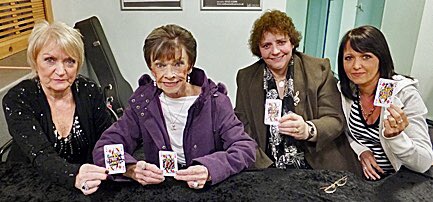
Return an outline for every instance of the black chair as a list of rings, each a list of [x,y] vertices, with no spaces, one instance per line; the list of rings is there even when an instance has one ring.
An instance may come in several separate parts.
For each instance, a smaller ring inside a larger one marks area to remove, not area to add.
[[[3,155],[6,154],[12,144],[13,140],[11,139],[7,141],[4,145],[0,147],[0,161],[3,161]]]

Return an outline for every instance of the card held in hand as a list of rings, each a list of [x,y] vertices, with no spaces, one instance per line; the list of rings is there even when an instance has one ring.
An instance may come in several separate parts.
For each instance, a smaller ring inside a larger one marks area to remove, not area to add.
[[[266,99],[265,106],[265,112],[264,123],[267,125],[277,125],[279,124],[279,120],[281,117],[282,105],[282,101],[278,99]]]
[[[126,171],[125,159],[124,152],[123,144],[114,144],[110,145],[105,145],[104,148],[104,152],[105,164],[106,168],[109,172],[109,174],[114,174],[125,173]]]
[[[170,151],[159,151],[160,168],[163,172],[163,175],[166,176],[174,176],[176,173],[178,169],[177,159],[177,155],[176,152]]]
[[[375,106],[385,107],[389,107],[391,103],[392,104],[394,96],[394,90],[396,87],[398,82],[394,80],[380,78],[378,83],[375,96],[374,103]]]

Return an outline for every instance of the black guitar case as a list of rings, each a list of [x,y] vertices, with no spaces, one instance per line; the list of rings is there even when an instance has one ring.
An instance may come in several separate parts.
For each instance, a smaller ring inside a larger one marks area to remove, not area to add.
[[[90,18],[77,22],[74,27],[79,30],[82,35],[85,48],[86,66],[90,69],[94,71],[98,82],[103,90],[104,95],[107,106],[112,109],[119,118],[123,114],[123,110],[128,104],[128,100],[133,92],[129,83],[125,80],[121,74],[105,35],[101,24],[97,17],[93,16]]]

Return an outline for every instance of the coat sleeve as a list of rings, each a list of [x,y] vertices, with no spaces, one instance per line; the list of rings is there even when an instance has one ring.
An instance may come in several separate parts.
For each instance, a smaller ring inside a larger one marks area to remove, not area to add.
[[[352,136],[349,135],[350,131],[348,131],[346,132],[347,138],[352,149],[356,154],[358,158],[359,161],[360,159],[360,155],[365,151],[369,150],[368,147],[364,146],[365,145],[360,144],[356,141],[354,140]]]
[[[245,105],[248,101],[244,99],[243,93],[247,91],[246,87],[242,84],[246,83],[242,81],[246,77],[242,76],[242,71],[238,71],[236,78],[237,88],[236,96],[235,113],[239,120],[243,123],[245,132],[248,134],[252,135],[253,129],[252,131],[251,126],[246,116]]]
[[[94,163],[99,166],[105,167],[104,154],[104,146],[112,144],[123,144],[125,155],[125,160],[126,164],[136,163],[137,161],[132,155],[138,144],[141,143],[141,135],[138,124],[138,118],[131,108],[128,106],[124,112],[123,116],[119,118],[119,120],[112,125],[105,131],[97,142],[93,151],[93,155]]]
[[[329,60],[327,59],[320,64],[321,74],[320,83],[316,84],[317,88],[313,90],[317,93],[317,108],[318,106],[317,114],[315,119],[309,120],[316,126],[317,132],[317,140],[315,148],[316,152],[319,151],[343,133],[344,122],[344,118],[341,106],[341,97],[339,92],[337,88],[336,80],[333,76],[330,66]],[[313,71],[319,71],[318,69]]]
[[[28,92],[28,89],[15,87],[8,92],[3,99],[3,106],[6,119],[8,126],[9,132],[18,148],[38,171],[42,175],[51,181],[57,184],[70,189],[75,185],[75,177],[78,172],[80,165],[69,163],[58,155],[53,146],[49,141],[36,116],[41,116],[41,114],[35,114],[37,110],[33,108],[37,105],[35,94]]]
[[[432,144],[428,132],[428,127],[426,121],[427,109],[420,95],[414,86],[409,86],[405,88],[396,97],[406,98],[402,101],[404,106],[403,110],[407,117],[409,124],[405,130],[395,137],[388,138],[384,138],[386,144],[390,149],[390,150],[403,165],[412,170],[418,172],[425,172],[432,166],[433,160],[433,155]]]
[[[203,165],[207,168],[212,179],[212,185],[220,182],[232,175],[240,172],[244,169],[249,167],[255,162],[255,152],[257,145],[244,131],[243,124],[238,119],[235,114],[230,101],[227,96],[220,94],[217,98],[217,119],[216,123],[220,123],[220,127],[218,129],[218,135],[219,135],[223,145],[223,151],[219,151],[206,156],[194,159],[193,161]]]

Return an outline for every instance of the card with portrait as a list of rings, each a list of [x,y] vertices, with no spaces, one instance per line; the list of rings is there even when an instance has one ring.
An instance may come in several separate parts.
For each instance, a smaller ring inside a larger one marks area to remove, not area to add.
[[[389,107],[392,102],[393,102],[394,94],[394,90],[396,87],[398,82],[394,80],[380,78],[378,83],[375,96],[374,103],[375,106],[385,107]]]
[[[279,124],[279,120],[281,117],[282,105],[282,101],[278,99],[266,99],[265,106],[265,112],[264,123],[267,125],[277,125]]]
[[[178,169],[177,159],[177,155],[176,152],[170,151],[159,151],[160,168],[163,172],[163,175],[166,176],[174,176],[176,173]]]
[[[104,148],[105,168],[109,171],[109,174],[113,174],[124,173],[126,172],[125,158],[124,153],[124,149],[122,144],[113,144],[111,145],[105,145]]]

